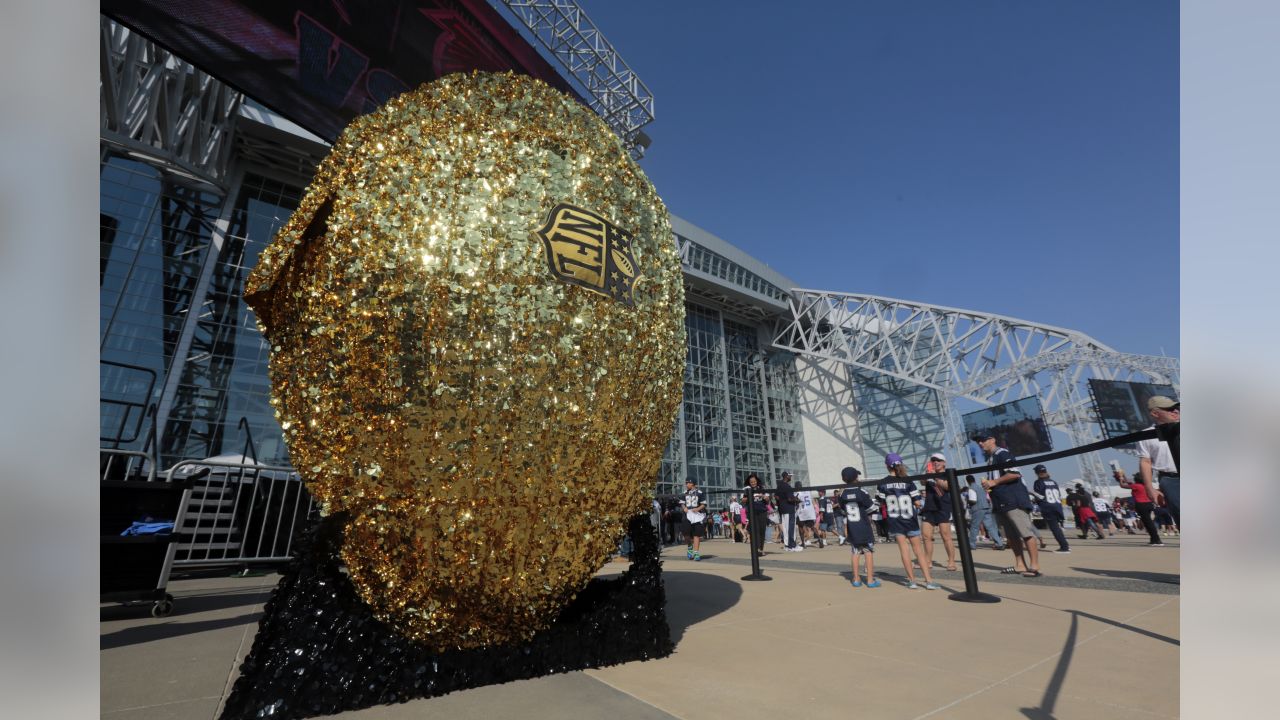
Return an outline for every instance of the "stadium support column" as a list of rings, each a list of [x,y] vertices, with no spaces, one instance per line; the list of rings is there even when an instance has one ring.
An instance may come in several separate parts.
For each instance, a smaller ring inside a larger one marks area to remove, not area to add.
[[[1065,413],[1072,444],[1077,447],[1091,443],[1098,439],[1094,429],[1095,423],[1088,417],[1077,386],[1077,378],[1080,368],[1073,374],[1069,374],[1067,367],[1059,367],[1055,372],[1055,382],[1061,395],[1061,406]],[[1089,452],[1077,456],[1082,481],[1091,488],[1099,488],[1110,484],[1108,476],[1097,452]]]
[[[211,234],[211,246],[205,256],[204,261],[174,353],[172,362],[166,375],[155,417],[157,431],[160,435],[155,438],[156,460],[161,464],[162,435],[166,432],[178,385],[185,371],[186,363],[198,321],[208,294],[211,280],[216,264],[220,261],[222,248],[225,242],[244,176],[243,169],[237,168],[232,175],[229,188]]]
[[[762,351],[756,351],[751,359],[750,364],[758,370],[761,384],[762,412],[764,424],[767,457],[765,471],[770,479],[775,477],[773,471],[775,460],[772,442],[772,425],[770,419],[770,401],[766,369],[768,355]]]
[[[943,444],[950,455],[949,464],[954,467],[962,467],[970,461],[966,450],[967,442],[964,430],[963,420],[956,407],[954,395],[944,390],[939,391],[940,406],[945,436]]]

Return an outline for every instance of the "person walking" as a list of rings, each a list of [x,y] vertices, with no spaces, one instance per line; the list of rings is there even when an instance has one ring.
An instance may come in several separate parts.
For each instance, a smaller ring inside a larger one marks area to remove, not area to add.
[[[1164,547],[1155,521],[1153,517],[1155,506],[1148,494],[1147,485],[1139,481],[1135,482],[1126,476],[1123,470],[1116,471],[1117,480],[1121,487],[1127,489],[1131,492],[1134,508],[1139,520],[1149,536],[1148,546]]]
[[[1068,504],[1072,506],[1075,512],[1076,525],[1081,534],[1080,539],[1087,539],[1089,530],[1094,530],[1097,534],[1099,540],[1104,539],[1104,535],[1097,521],[1096,515],[1092,506],[1092,498],[1084,489],[1082,484],[1078,483],[1068,495]]]
[[[1063,497],[1062,490],[1051,477],[1045,465],[1040,464],[1032,468],[1036,475],[1032,490],[1032,494],[1037,504],[1046,525],[1053,535],[1058,544],[1057,553],[1065,554],[1070,553],[1069,544],[1062,529],[1065,520],[1062,503]]]
[[[797,503],[796,518],[799,529],[801,547],[810,547],[815,541],[819,548],[824,547],[824,541],[818,533],[816,525],[818,514],[818,510],[815,499],[816,492],[804,490],[801,482],[797,480],[795,484]]]
[[[952,537],[952,513],[950,487],[946,478],[936,478],[925,481],[923,509],[921,515],[922,536],[925,556],[931,567],[933,563],[934,531],[940,532],[948,559],[945,570],[956,571],[956,550]],[[944,472],[946,468],[946,458],[941,452],[935,452],[930,457],[925,469],[926,473]]]
[[[680,508],[684,511],[686,522],[686,533],[689,538],[689,544],[687,548],[687,559],[701,562],[700,545],[702,539],[706,534],[706,523],[707,513],[706,492],[696,487],[696,482],[692,477],[685,481],[686,489],[685,494],[680,504]]]
[[[739,500],[738,496],[734,495],[730,499],[728,510],[729,514],[730,526],[732,539],[734,543],[745,542],[742,531],[743,529],[742,514],[743,507]]]
[[[921,504],[919,491],[914,482],[901,480],[909,475],[904,462],[898,453],[889,453],[884,460],[890,474],[876,488],[884,496],[887,509],[887,525],[890,538],[896,541],[907,578],[907,589],[918,589],[911,558],[913,552],[925,579],[925,588],[931,590],[940,588],[933,580],[929,563],[925,561],[917,512]]]
[[[799,552],[804,549],[797,544],[796,512],[799,501],[790,482],[792,476],[790,472],[782,471],[775,492],[775,501],[780,517],[780,525],[782,529],[782,542],[786,551],[791,552]]]
[[[857,487],[847,487],[838,495],[837,502],[842,508],[846,522],[845,531],[851,550],[852,587],[857,588],[863,586],[860,566],[865,563],[865,586],[869,588],[878,588],[883,584],[875,577],[874,564],[874,535],[869,517],[874,503],[866,492]],[[861,472],[851,466],[841,470],[842,481],[850,485],[856,482]]]
[[[1149,439],[1137,442],[1137,452],[1139,459],[1139,474],[1150,498],[1159,507],[1163,496],[1175,523],[1180,527],[1180,479],[1179,470],[1167,443],[1158,439]],[[1147,403],[1148,412],[1154,423],[1149,429],[1161,425],[1180,422],[1180,402],[1165,396],[1152,396]],[[1157,490],[1153,485],[1153,474],[1160,484]]]
[[[1091,504],[1098,519],[1100,526],[1106,530],[1108,537],[1114,537],[1113,522],[1110,505],[1104,498],[1102,498],[1099,492],[1095,490],[1092,494]]]
[[[1030,517],[1032,503],[1020,472],[1014,464],[1017,460],[1007,449],[998,446],[994,437],[985,433],[978,433],[973,438],[993,465],[1005,465],[1002,469],[991,472],[991,477],[983,481],[983,487],[991,492],[992,508],[1000,525],[1008,539],[1008,544],[1014,555],[1014,566],[1005,570],[1006,574],[1019,573],[1024,577],[1033,578],[1041,577],[1038,556],[1039,544]]]
[[[970,507],[971,519],[969,527],[970,547],[977,547],[977,542],[980,529],[984,527],[988,537],[991,541],[995,550],[1000,551],[1005,550],[1005,545],[992,513],[988,492],[981,486],[977,484],[975,476],[966,474],[966,482],[968,486],[967,500]]]
[[[839,545],[844,545],[847,540],[847,533],[845,509],[839,498],[842,491],[831,490],[832,523]]]

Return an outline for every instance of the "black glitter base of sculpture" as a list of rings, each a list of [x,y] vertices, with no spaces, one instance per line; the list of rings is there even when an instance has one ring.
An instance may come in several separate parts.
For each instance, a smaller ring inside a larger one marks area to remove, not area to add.
[[[633,517],[628,528],[634,544],[631,566],[619,579],[593,579],[548,629],[523,644],[460,651],[434,652],[413,643],[376,620],[341,570],[338,554],[344,517],[336,516],[321,521],[309,530],[265,607],[257,635],[220,717],[224,720],[256,718],[306,718],[445,694],[453,691],[569,671],[668,656],[674,650],[667,621],[658,541],[648,514]]]

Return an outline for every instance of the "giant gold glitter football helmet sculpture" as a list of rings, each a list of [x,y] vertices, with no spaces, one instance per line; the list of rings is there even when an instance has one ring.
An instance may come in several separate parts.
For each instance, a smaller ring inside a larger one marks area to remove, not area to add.
[[[246,294],[271,345],[273,400],[295,465],[325,513],[348,513],[342,558],[360,595],[382,621],[440,650],[521,641],[547,625],[609,557],[629,517],[644,509],[681,396],[685,349],[682,276],[666,210],[650,183],[603,122],[575,100],[525,75],[476,73],[448,76],[400,96],[374,113],[357,119],[340,136],[299,206],[252,271]]]

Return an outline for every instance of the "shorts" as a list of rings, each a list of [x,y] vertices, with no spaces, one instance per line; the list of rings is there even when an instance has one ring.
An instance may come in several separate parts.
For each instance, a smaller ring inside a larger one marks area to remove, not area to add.
[[[949,508],[944,510],[932,510],[922,513],[921,518],[924,521],[936,526],[945,523],[950,523],[952,519],[952,513]]]
[[[995,513],[998,523],[1006,538],[1015,537],[1024,539],[1036,536],[1030,517],[1030,513],[1026,510],[1017,508]]]
[[[856,544],[851,546],[851,552],[858,555],[874,554],[874,544]]]
[[[815,520],[799,520],[798,524],[800,527],[813,529],[815,525]]]
[[[820,528],[825,531],[833,531],[833,524],[832,520],[828,518],[824,518],[820,524]]]
[[[904,535],[909,538],[914,537],[920,537],[922,534],[921,530],[917,529],[915,530],[911,530],[906,532],[896,531],[888,533],[891,539],[895,537],[900,535]]]
[[[685,532],[691,537],[706,537],[706,529],[705,522],[700,521],[696,523],[685,521]]]

